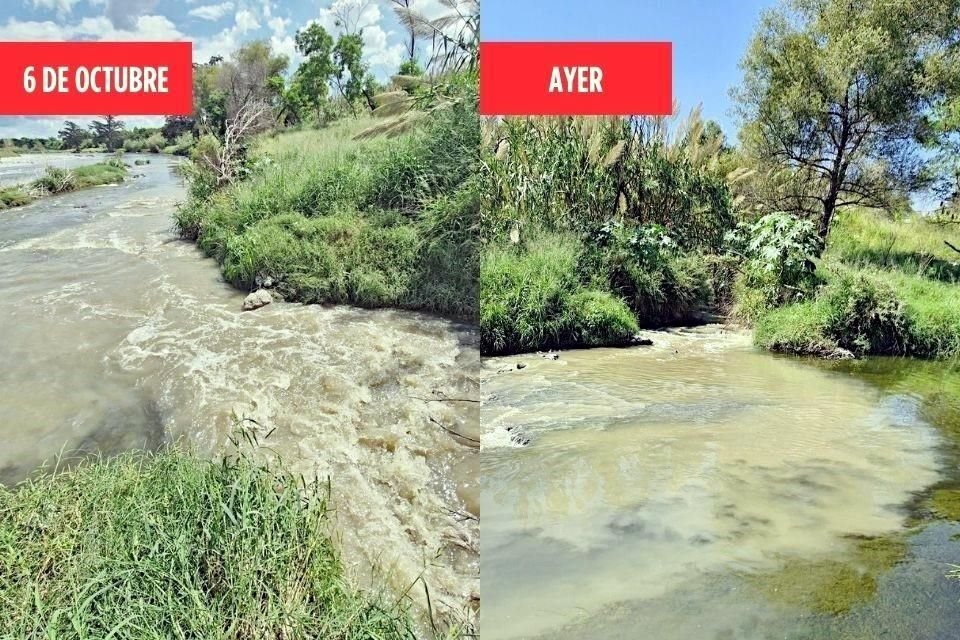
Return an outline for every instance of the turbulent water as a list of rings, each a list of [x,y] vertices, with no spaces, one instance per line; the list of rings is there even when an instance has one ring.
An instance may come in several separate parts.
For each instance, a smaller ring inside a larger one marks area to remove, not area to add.
[[[0,213],[0,336],[1,439],[0,479],[11,484],[61,451],[114,452],[136,447],[153,447],[181,438],[213,454],[224,449],[238,420],[254,419],[263,433],[276,429],[267,442],[295,472],[330,480],[345,557],[360,577],[374,570],[403,590],[423,572],[437,615],[462,616],[478,598],[476,449],[468,445],[479,436],[478,404],[461,401],[478,398],[478,355],[475,332],[447,321],[414,313],[275,303],[254,312],[240,312],[243,295],[223,282],[214,262],[174,236],[171,215],[185,191],[167,159],[150,155],[151,164],[132,169],[141,176],[125,183],[43,200],[33,205]],[[419,583],[410,594],[423,599]],[[468,436],[459,439],[441,427]]]
[[[943,576],[960,557],[944,546],[958,527],[929,530],[911,542],[911,560],[880,580],[874,603],[856,615],[824,617],[763,591],[750,576],[774,576],[795,561],[846,561],[859,539],[904,532],[908,502],[939,479],[943,462],[939,432],[925,420],[916,397],[884,392],[856,376],[753,350],[746,334],[711,328],[653,333],[654,347],[563,352],[555,362],[535,355],[485,360],[483,379],[481,493],[484,516],[482,547],[485,639],[554,638],[947,638],[958,628],[960,590]]]

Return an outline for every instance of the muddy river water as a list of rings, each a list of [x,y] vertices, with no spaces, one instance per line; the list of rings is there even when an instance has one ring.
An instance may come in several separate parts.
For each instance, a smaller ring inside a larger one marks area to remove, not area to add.
[[[477,403],[437,401],[443,398],[477,398],[479,358],[475,331],[444,320],[414,313],[275,303],[254,312],[240,313],[243,294],[224,283],[214,262],[174,235],[171,215],[185,191],[168,158],[150,156],[151,163],[131,169],[140,176],[127,182],[48,199],[0,214],[0,336],[0,415],[0,480],[12,484],[61,451],[112,452],[182,440],[214,455],[223,450],[238,420],[249,418],[274,431],[268,443],[296,473],[330,479],[345,559],[362,578],[374,571],[403,590],[422,573],[439,614],[460,615],[478,599],[477,455],[469,440],[457,439],[435,423],[473,438],[480,436]],[[15,158],[21,174],[25,158]]]
[[[930,515],[931,487],[956,487],[956,452],[950,437],[960,430],[960,382],[945,378],[946,364],[887,361],[853,365],[819,364],[758,352],[746,334],[717,327],[651,333],[653,347],[562,352],[556,361],[532,355],[484,360],[481,463],[483,627],[486,640],[525,638],[586,639],[948,638],[960,637],[960,583],[944,577],[960,559],[959,526]]]

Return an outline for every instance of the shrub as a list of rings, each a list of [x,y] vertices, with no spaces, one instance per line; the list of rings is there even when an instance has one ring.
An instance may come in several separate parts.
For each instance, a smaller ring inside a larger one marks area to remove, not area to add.
[[[708,277],[701,260],[696,257],[685,255],[662,225],[625,225],[617,223],[608,223],[590,235],[579,268],[584,277],[596,287],[610,291],[615,296],[624,300],[634,312],[640,325],[651,327],[690,321],[711,301]]]
[[[903,303],[889,285],[860,273],[842,271],[832,275],[828,284],[822,288],[814,300],[791,305],[761,316],[756,328],[755,338],[758,344],[776,351],[818,355],[828,355],[842,349],[856,355],[905,355],[915,351],[912,324]]]
[[[630,310],[624,303],[607,292],[588,290],[581,290],[571,295],[567,303],[571,335],[568,341],[572,344],[588,346],[607,346],[623,344],[626,340],[635,334],[638,328],[636,320]]]
[[[731,250],[745,257],[741,275],[734,287],[736,302],[735,315],[745,320],[754,320],[766,311],[794,301],[799,301],[809,298],[818,283],[813,260],[820,254],[822,245],[813,222],[784,213],[772,213],[764,216],[751,225],[743,226],[727,235],[727,243]]]
[[[910,326],[902,302],[890,286],[875,279],[859,274],[839,273],[824,289],[818,301],[826,307],[827,334],[841,347],[859,355],[885,354],[890,355],[902,355],[908,352],[910,340]]]
[[[12,187],[4,187],[0,188],[0,210],[27,205],[35,199],[22,188],[18,186]]]
[[[533,241],[528,247],[490,248],[484,251],[481,262],[480,295],[481,352],[492,355],[587,344],[594,345],[623,343],[638,330],[636,322],[625,304],[608,293],[584,290],[576,276],[576,267],[579,256],[579,244],[570,236],[548,235]]]
[[[144,142],[143,148],[152,153],[160,153],[166,145],[166,140],[161,133],[157,132],[158,133],[151,134]],[[191,143],[192,141],[192,135],[191,137]]]
[[[76,178],[73,172],[67,169],[52,166],[48,166],[45,171],[44,175],[33,181],[32,187],[40,192],[50,194],[57,194],[71,191],[76,188]]]

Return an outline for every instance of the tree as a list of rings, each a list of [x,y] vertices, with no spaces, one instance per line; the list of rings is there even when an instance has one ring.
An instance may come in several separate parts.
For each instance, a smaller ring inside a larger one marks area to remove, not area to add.
[[[241,110],[246,114],[256,113],[260,121],[247,124],[251,134],[268,127],[274,120],[275,113],[271,110],[280,108],[282,99],[283,75],[290,63],[286,55],[275,55],[269,43],[265,41],[254,41],[245,44],[232,55],[230,60],[215,66],[215,81],[217,89],[223,92],[225,115],[224,121],[228,123],[236,119]]]
[[[187,116],[167,116],[163,126],[160,131],[165,139],[172,144],[177,138],[186,133],[193,133],[195,126],[195,121],[193,117]]]
[[[357,115],[355,104],[358,99],[366,95],[368,104],[372,104],[372,95],[364,90],[371,85],[367,82],[368,66],[362,62],[363,48],[362,34],[342,34],[333,49],[333,81],[341,95],[350,107],[353,114]]]
[[[331,11],[334,17],[334,26],[338,28],[341,32],[350,35],[356,35],[362,32],[363,28],[370,25],[361,23],[367,10],[372,4],[372,0],[341,0],[338,2],[334,2],[331,6]]]
[[[194,64],[193,79],[194,101],[193,115],[195,122],[195,134],[199,136],[204,130],[209,131],[218,136],[222,136],[226,125],[226,94],[219,86],[218,79],[222,57],[213,57],[207,63],[199,64]]]
[[[920,186],[920,160],[916,152],[924,121],[922,117],[934,96],[925,90],[925,52],[936,29],[934,5],[956,4],[956,0],[933,0],[919,3],[912,0],[792,0],[765,14],[742,62],[744,85],[735,93],[744,123],[741,135],[745,148],[765,168],[789,173],[774,201],[784,210],[816,219],[820,239],[826,239],[837,209],[847,205],[885,206],[892,194]]]
[[[412,58],[402,62],[399,67],[398,72],[400,76],[407,76],[418,77],[423,75],[423,71],[416,59]]]
[[[321,120],[322,107],[327,98],[329,79],[334,72],[334,66],[332,61],[333,39],[323,27],[316,23],[312,23],[306,28],[297,32],[295,36],[296,49],[306,58],[296,72],[290,87],[284,95],[285,101],[294,110],[311,110],[315,112],[317,120]]]
[[[91,128],[93,132],[93,139],[95,144],[104,145],[108,151],[112,152],[119,148],[122,144],[123,134],[125,123],[115,118],[114,116],[108,115],[101,121],[94,120],[91,124]]]
[[[90,133],[72,121],[65,121],[64,126],[58,133],[63,149],[80,149],[85,141],[90,140]]]

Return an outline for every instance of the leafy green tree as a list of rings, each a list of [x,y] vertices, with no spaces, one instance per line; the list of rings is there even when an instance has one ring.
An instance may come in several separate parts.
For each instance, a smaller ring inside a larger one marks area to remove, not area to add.
[[[221,63],[216,73],[216,87],[223,92],[227,121],[232,120],[243,110],[256,105],[272,109],[280,107],[282,95],[282,78],[289,64],[289,59],[284,55],[274,54],[269,42],[260,40],[246,43],[231,56],[230,60]],[[262,128],[267,122],[259,122],[256,128]]]
[[[363,48],[362,33],[341,35],[333,49],[333,67],[332,79],[341,95],[350,107],[353,114],[357,115],[355,103],[362,97],[367,96],[368,102],[372,104],[372,94],[366,93],[364,89],[370,87],[367,81],[368,73],[368,66],[362,62]]]
[[[114,151],[122,146],[125,123],[115,118],[115,116],[107,115],[102,122],[96,120],[91,123],[91,128],[93,132],[93,139],[95,144],[104,145],[109,152]]]
[[[226,93],[219,87],[217,79],[221,69],[222,58],[214,57],[206,63],[194,65],[193,83],[194,87],[194,101],[193,116],[195,124],[194,133],[200,136],[204,130],[210,131],[219,136],[223,135],[226,125]]]
[[[167,116],[163,126],[160,131],[166,140],[172,143],[180,136],[186,133],[193,133],[195,126],[195,121],[193,117],[189,116]]]
[[[401,63],[399,70],[399,75],[406,76],[418,77],[423,75],[423,70],[415,58],[411,58]]]
[[[62,148],[67,149],[80,149],[84,142],[90,139],[90,133],[72,121],[65,121],[64,126],[58,133],[60,139],[62,144]]]
[[[329,78],[334,74],[334,68],[332,60],[333,39],[323,27],[316,23],[312,23],[306,28],[297,32],[295,38],[297,50],[306,58],[297,70],[290,86],[284,96],[284,101],[292,110],[301,114],[306,111],[313,111],[318,121],[320,120],[323,107],[327,99]]]
[[[846,205],[884,206],[892,193],[917,187],[921,176],[915,142],[922,136],[923,112],[928,109],[932,95],[927,89],[925,56],[937,30],[935,5],[941,9],[957,0],[859,0],[789,0],[764,15],[742,63],[745,76],[742,88],[735,92],[745,124],[741,132],[745,148],[764,166],[789,171],[798,179],[785,182],[799,188],[783,196],[784,209],[816,220],[818,237],[826,239],[837,209]]]

